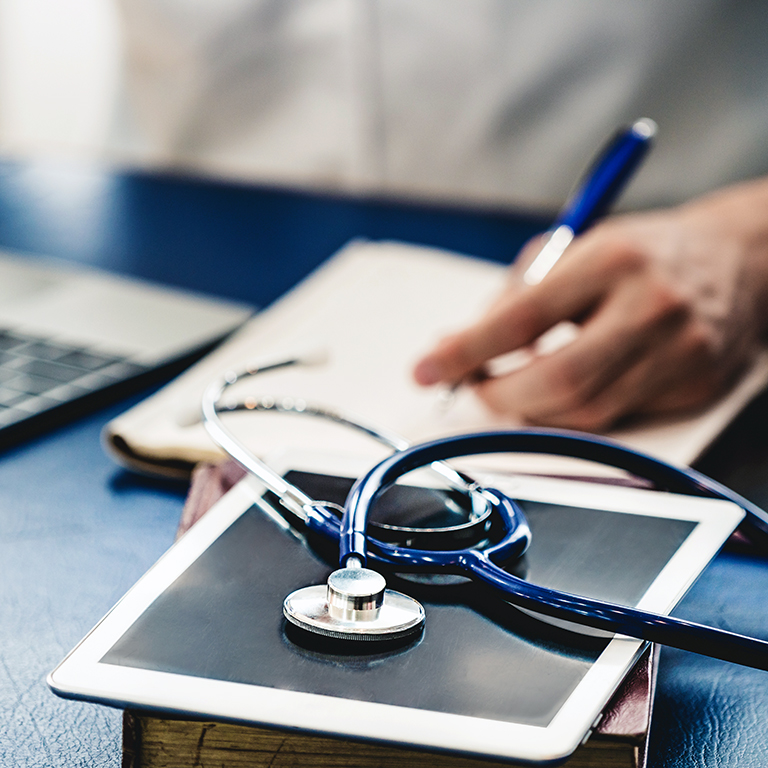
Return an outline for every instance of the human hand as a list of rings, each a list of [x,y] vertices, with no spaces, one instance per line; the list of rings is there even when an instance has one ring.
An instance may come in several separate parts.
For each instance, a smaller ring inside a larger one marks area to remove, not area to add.
[[[509,283],[485,315],[472,326],[444,339],[416,365],[414,376],[421,385],[472,381],[478,395],[492,410],[528,423],[601,431],[627,415],[691,409],[703,405],[722,393],[754,355],[768,319],[768,179],[726,189],[674,209],[615,217],[601,223],[573,241],[562,258],[541,283],[530,287],[522,282],[522,272],[539,245],[532,244],[511,269]],[[549,355],[535,355],[522,369],[496,376],[478,377],[490,361],[512,350],[530,348],[541,335],[564,320],[580,326],[576,340]]]

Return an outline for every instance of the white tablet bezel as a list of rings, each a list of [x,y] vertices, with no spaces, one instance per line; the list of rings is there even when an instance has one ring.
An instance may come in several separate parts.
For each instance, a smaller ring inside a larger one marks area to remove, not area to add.
[[[548,725],[542,727],[328,696],[98,663],[107,652],[159,595],[237,519],[255,503],[286,530],[288,526],[261,498],[264,488],[254,478],[246,478],[227,494],[155,564],[48,677],[49,686],[61,696],[99,701],[114,706],[147,708],[400,745],[527,761],[557,761],[569,755],[579,744],[645,646],[642,641],[616,636],[610,643]],[[743,509],[729,502],[595,483],[525,476],[495,477],[492,483],[517,498],[627,513],[690,520],[699,523],[661,572],[638,604],[638,608],[664,614],[671,611],[743,518]],[[281,455],[274,465],[281,473],[292,469],[356,476],[361,468],[355,458],[292,452]]]

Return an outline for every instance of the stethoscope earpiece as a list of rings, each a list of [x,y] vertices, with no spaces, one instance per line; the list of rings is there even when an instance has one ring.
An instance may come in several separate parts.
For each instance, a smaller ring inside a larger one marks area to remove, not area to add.
[[[403,638],[419,631],[425,621],[425,612],[420,603],[407,595],[386,588],[386,581],[380,573],[360,566],[354,558],[346,567],[336,570],[329,576],[327,584],[307,587],[297,590],[286,597],[283,604],[283,612],[287,620],[296,626],[313,633],[337,639],[362,641],[391,640]]]

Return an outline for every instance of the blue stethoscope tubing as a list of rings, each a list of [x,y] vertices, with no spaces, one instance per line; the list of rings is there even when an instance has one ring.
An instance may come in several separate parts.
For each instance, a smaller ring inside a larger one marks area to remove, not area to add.
[[[721,484],[691,469],[678,468],[604,438],[559,430],[525,430],[486,432],[447,438],[409,447],[383,433],[324,409],[308,408],[306,403],[279,404],[272,398],[251,404],[265,410],[275,409],[321,416],[358,429],[399,450],[356,482],[348,496],[341,521],[332,506],[311,499],[264,464],[225,428],[217,414],[217,403],[226,388],[244,376],[253,376],[264,370],[302,363],[299,358],[266,366],[254,366],[241,373],[231,372],[209,386],[203,398],[203,419],[207,430],[219,445],[267,486],[307,527],[338,542],[342,569],[365,565],[368,557],[397,571],[448,571],[475,578],[499,591],[509,603],[542,614],[589,627],[659,643],[761,669],[768,669],[768,642],[710,627],[537,586],[507,573],[499,564],[524,552],[530,539],[530,529],[517,503],[498,491],[463,482],[465,493],[483,497],[492,508],[503,532],[493,544],[473,549],[423,550],[382,542],[367,535],[368,513],[376,498],[399,477],[422,466],[465,455],[495,453],[532,453],[566,456],[616,467],[654,483],[659,489],[725,500],[740,506],[747,514],[741,529],[768,552],[768,514]]]
[[[504,600],[519,607],[560,619],[761,669],[768,670],[768,642],[708,626],[575,595],[531,584],[505,571],[496,562],[521,553],[527,544],[528,528],[515,502],[495,490],[484,489],[494,504],[506,533],[499,542],[487,548],[438,551],[420,550],[379,542],[366,535],[369,512],[377,497],[401,476],[430,463],[473,454],[510,453],[554,454],[607,464],[653,482],[659,489],[731,501],[747,513],[742,528],[760,544],[768,545],[768,515],[755,505],[719,483],[691,469],[678,468],[603,438],[556,430],[517,430],[477,433],[436,440],[399,451],[372,468],[350,491],[341,522],[318,504],[309,516],[307,526],[333,538],[338,537],[341,568],[353,556],[365,564],[369,557],[396,570],[444,570],[472,577],[500,592]]]

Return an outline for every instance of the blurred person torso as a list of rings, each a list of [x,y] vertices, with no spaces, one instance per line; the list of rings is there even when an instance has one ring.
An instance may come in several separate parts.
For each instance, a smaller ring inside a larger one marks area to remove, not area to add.
[[[119,0],[125,37],[125,77],[111,147],[119,157],[142,165],[181,168],[233,178],[328,189],[512,206],[557,206],[601,143],[619,125],[647,115],[660,123],[659,146],[627,194],[627,206],[640,207],[677,202],[728,182],[768,173],[768,3],[747,0],[426,0]]]

